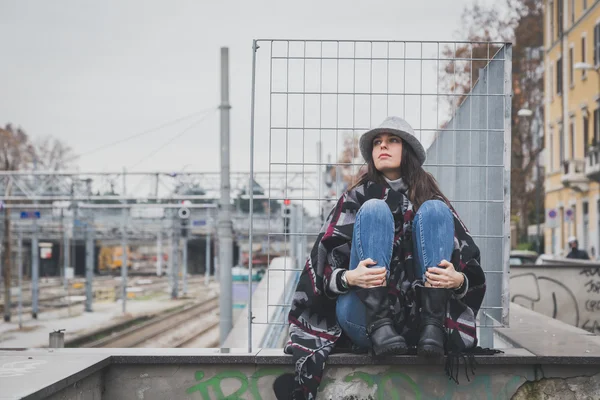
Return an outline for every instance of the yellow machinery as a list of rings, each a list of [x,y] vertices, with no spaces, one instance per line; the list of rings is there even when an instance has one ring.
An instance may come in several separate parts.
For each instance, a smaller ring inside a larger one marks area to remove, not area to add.
[[[115,271],[119,271],[122,266],[122,258],[123,250],[122,246],[102,246],[99,253],[98,260],[98,267],[100,271],[110,272]],[[129,269],[132,265],[131,256],[131,252],[129,247],[127,247],[127,265]]]

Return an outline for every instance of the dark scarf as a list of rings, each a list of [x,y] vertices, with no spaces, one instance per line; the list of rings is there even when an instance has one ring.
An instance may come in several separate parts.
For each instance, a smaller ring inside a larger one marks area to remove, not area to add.
[[[368,182],[343,194],[328,216],[317,238],[298,283],[288,318],[290,325],[290,338],[283,351],[292,354],[296,371],[294,392],[297,398],[315,399],[322,376],[326,359],[343,333],[336,320],[335,308],[337,296],[341,294],[336,283],[339,273],[348,269],[351,242],[356,214],[362,205],[369,199],[383,199],[389,206],[395,220],[395,234],[392,259],[390,267],[389,296],[393,309],[395,328],[413,345],[418,339],[418,326],[419,320],[416,288],[422,284],[420,273],[416,273],[413,257],[412,224],[414,213],[412,205],[405,194],[373,182]],[[485,293],[485,276],[479,264],[479,250],[452,207],[455,224],[455,250],[451,261],[457,270],[465,273],[469,283],[468,291],[461,299],[454,297],[450,300],[445,324],[448,338],[446,351],[454,353],[473,348],[477,345],[475,318],[480,307]]]

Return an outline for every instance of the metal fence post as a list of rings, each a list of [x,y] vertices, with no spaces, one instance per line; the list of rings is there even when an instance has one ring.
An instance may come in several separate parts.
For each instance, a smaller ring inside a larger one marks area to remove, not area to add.
[[[22,314],[23,296],[22,291],[23,293],[23,287],[22,283],[23,277],[23,267],[22,244],[22,233],[20,230],[18,233],[18,250],[17,254],[18,274],[19,297],[18,298],[18,311],[19,329],[22,329]]]
[[[63,281],[64,289],[67,290],[68,283],[67,274],[67,270],[69,266],[70,262],[70,245],[69,247],[70,242],[67,229],[64,224],[64,215],[63,217],[63,222],[62,226],[63,230]],[[60,211],[64,213],[64,208]]]
[[[187,237],[183,237],[182,240],[182,253],[183,275],[183,294],[187,296],[187,285],[188,263],[188,242]]]
[[[177,227],[173,228],[172,239],[172,266],[171,273],[172,277],[171,296],[172,299],[176,299],[178,297],[179,287],[179,262],[179,236],[177,235],[179,223],[177,223]]]
[[[511,176],[511,148],[512,144],[511,127],[512,105],[512,44],[506,43],[504,49],[504,105],[504,148],[503,152],[504,176],[504,200],[503,251],[502,286],[503,288],[501,298],[502,314],[501,318],[504,325],[509,326],[510,286],[509,279],[510,267],[509,263],[510,253],[510,232]]]
[[[92,312],[93,296],[93,286],[94,262],[93,258],[94,254],[94,243],[93,232],[91,224],[87,221],[86,226],[85,234],[86,238],[85,250],[86,258],[86,281],[85,285],[86,289],[86,293],[85,312]]]
[[[157,264],[156,269],[157,267],[156,273],[158,277],[162,276],[162,263],[163,259],[162,246],[162,232],[159,231],[157,234]]]
[[[205,249],[205,278],[204,282],[206,286],[209,284],[210,275],[211,261],[211,234],[209,229],[206,236]]]
[[[37,222],[36,218],[33,218],[33,229],[31,245],[32,271],[32,317],[36,320],[38,316],[39,306],[38,301],[39,303],[39,248]]]

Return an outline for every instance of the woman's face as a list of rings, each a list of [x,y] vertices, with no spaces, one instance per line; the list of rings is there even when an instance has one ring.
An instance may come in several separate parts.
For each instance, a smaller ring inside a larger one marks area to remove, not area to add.
[[[400,178],[400,168],[402,157],[402,153],[403,145],[402,140],[398,137],[387,133],[383,133],[378,135],[373,139],[372,156],[376,169],[385,175],[388,179],[393,180]]]

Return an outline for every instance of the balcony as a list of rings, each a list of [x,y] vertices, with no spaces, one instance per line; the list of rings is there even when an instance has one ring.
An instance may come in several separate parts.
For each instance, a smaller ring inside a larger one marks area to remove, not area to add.
[[[563,174],[561,181],[564,187],[573,189],[578,192],[586,192],[589,188],[589,181],[587,177],[585,172],[586,168],[586,164],[585,160],[575,159],[565,160],[563,163]]]
[[[596,182],[600,181],[600,146],[596,145],[594,146],[590,146],[586,159],[585,170],[585,174],[590,181],[596,181]]]

